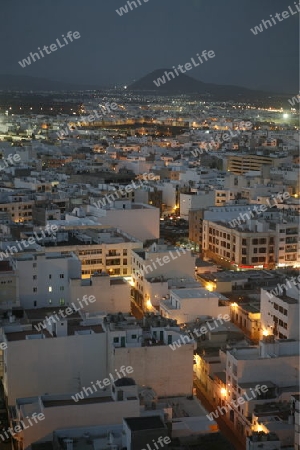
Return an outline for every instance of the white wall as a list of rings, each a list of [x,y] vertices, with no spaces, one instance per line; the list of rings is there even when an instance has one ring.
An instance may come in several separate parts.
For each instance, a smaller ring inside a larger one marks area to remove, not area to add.
[[[4,361],[7,369],[3,380],[5,392],[8,397],[8,404],[13,405],[17,397],[27,397],[46,394],[44,393],[55,394],[73,392],[78,392],[79,378],[82,386],[90,386],[91,381],[106,378],[106,333],[95,333],[88,335],[77,335],[55,338],[21,340],[9,341],[4,356]]]
[[[89,312],[97,312],[116,313],[120,312],[127,313],[131,310],[130,284],[121,278],[112,278],[108,276],[93,276],[89,285],[86,285],[88,280],[74,279],[70,280],[70,303],[74,302],[76,303],[77,298],[82,299],[84,295],[88,296],[93,295],[97,300],[91,303],[84,307],[84,311]]]
[[[170,396],[191,395],[193,386],[193,360],[194,344],[187,344],[173,351],[168,345],[160,345],[130,348],[114,348],[109,355],[109,368],[111,373],[114,373],[114,369],[118,369],[123,365],[127,366],[129,365],[133,367],[133,372],[132,376],[139,385],[151,386],[158,396]]]
[[[19,281],[19,299],[21,306],[25,309],[35,308],[35,300],[38,308],[53,306],[60,306],[60,299],[64,299],[66,305],[69,301],[69,278],[81,277],[81,265],[79,260],[74,255],[71,257],[61,257],[53,258],[48,254],[47,256],[43,255],[37,255],[37,258],[20,259],[16,259],[16,265]],[[37,287],[37,292],[32,291]]]

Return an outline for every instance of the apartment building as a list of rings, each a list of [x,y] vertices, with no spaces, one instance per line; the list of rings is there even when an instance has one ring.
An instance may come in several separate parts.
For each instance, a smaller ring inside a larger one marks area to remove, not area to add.
[[[50,395],[32,396],[29,398],[18,398],[16,401],[14,421],[17,425],[22,425],[22,421],[26,424],[26,417],[28,413],[44,414],[45,419],[37,422],[34,426],[24,428],[21,426],[22,431],[16,436],[20,443],[20,450],[28,449],[32,444],[38,441],[46,442],[52,440],[53,431],[61,429],[63,423],[65,428],[77,429],[84,426],[88,428],[94,425],[110,426],[121,425],[124,417],[134,417],[138,418],[140,414],[140,409],[138,393],[138,387],[133,380],[128,378],[124,380],[120,379],[110,386],[108,392],[101,392],[101,390],[96,394],[76,403],[68,394],[62,395]],[[99,376],[93,380],[102,380]],[[69,439],[68,444],[74,443]],[[87,386],[91,385],[90,381]]]
[[[95,301],[85,306],[84,311],[89,314],[95,312],[104,312],[112,314],[120,312],[125,313],[129,313],[131,309],[131,288],[129,283],[122,277],[110,277],[107,273],[103,272],[91,276],[90,279],[84,279],[80,278],[76,279],[70,279],[70,303],[75,302],[77,298],[81,299],[85,296],[89,297],[94,295]]]
[[[220,394],[224,401],[224,404],[229,403],[232,405],[231,411],[227,411],[227,416],[241,436],[245,436],[251,432],[252,428],[252,414],[256,405],[260,405],[272,401],[289,401],[291,394],[298,393],[299,371],[299,341],[291,340],[275,340],[273,336],[264,336],[258,347],[254,347],[234,348],[226,352],[226,389]],[[253,397],[242,405],[236,407],[231,403],[247,392],[249,397],[249,389],[254,389],[258,385],[267,385],[267,391],[263,394]]]
[[[278,293],[274,295],[272,290],[262,289],[261,292],[261,335],[273,335],[279,339],[293,339],[300,340],[299,321],[299,315],[300,311],[299,306],[299,290],[295,288],[294,296],[292,290],[288,290],[287,284],[283,284],[281,292],[277,288]]]
[[[286,160],[283,158],[275,158],[271,156],[266,155],[250,154],[239,154],[229,155],[226,157],[227,161],[227,169],[228,171],[238,175],[242,175],[248,172],[253,171],[260,171],[263,165],[270,165],[273,167],[279,167]]]
[[[258,342],[262,336],[261,329],[261,313],[260,306],[259,302],[250,301],[237,304],[236,302],[231,303],[230,308],[230,315],[231,321],[239,327],[245,334],[248,337],[252,340]]]
[[[238,228],[231,228],[226,222],[218,221],[203,220],[203,234],[202,238],[203,250],[205,256],[214,260],[223,266],[232,270],[243,269],[264,269],[262,268],[273,269],[276,263],[275,252],[276,232],[269,229],[264,223],[257,221],[253,221],[249,225],[245,225]]]
[[[194,276],[195,266],[195,257],[193,257],[190,251],[160,243],[161,244],[153,243],[148,249],[140,250],[133,249],[131,253],[132,263],[132,295],[137,306],[145,312],[147,309],[146,301],[147,303],[146,293],[145,280],[151,280],[159,277],[176,278],[191,278]]]
[[[147,240],[155,239],[159,239],[159,228],[160,210],[150,205],[134,203],[126,200],[116,200],[111,205],[110,201],[105,207],[98,207],[91,205],[87,205],[87,215],[91,217],[97,223],[113,227],[117,227],[139,240],[143,242]],[[66,214],[66,220],[72,219],[72,215]]]
[[[230,314],[230,307],[226,303],[228,299],[217,292],[212,293],[205,289],[198,287],[199,288],[180,289],[170,290],[170,299],[160,301],[160,311],[163,317],[169,318],[175,320],[179,323],[188,323],[195,322],[199,317],[204,316],[216,317]]]
[[[111,276],[123,276],[128,277],[132,274],[131,250],[143,248],[142,242],[119,229],[96,226],[92,227],[85,226],[78,229],[62,230],[57,233],[57,241],[55,246],[51,245],[46,245],[44,249],[46,253],[59,250],[61,253],[72,252],[78,257],[81,263],[81,276],[85,279],[89,278],[96,273],[106,272]]]
[[[300,267],[300,250],[299,227],[299,214],[294,214],[292,215],[288,215],[285,221],[278,223],[271,224],[271,228],[275,229],[277,238],[275,242],[275,256],[278,267],[295,266]]]
[[[71,252],[65,253],[58,252],[38,253],[24,253],[11,258],[13,270],[15,270],[18,278],[18,287],[17,300],[24,309],[48,307],[51,306],[63,306],[69,304],[69,278],[79,278],[81,274],[81,266],[80,261],[75,254]]]
[[[61,394],[78,392],[80,386],[90,386],[92,380],[103,379],[107,375],[106,367],[103,363],[106,359],[106,336],[101,326],[82,322],[78,318],[71,320],[62,319],[54,323],[53,327],[37,331],[31,324],[43,322],[48,311],[42,310],[31,311],[29,316],[31,319],[28,324],[15,323],[5,327],[4,332],[4,337],[7,347],[4,351],[4,363],[3,386],[8,405],[14,405],[17,398],[22,397],[30,397],[46,394]],[[20,369],[22,373],[22,382],[20,382]]]
[[[123,365],[131,365],[134,370],[133,375],[136,382],[143,387],[151,386],[157,395],[162,397],[173,396],[191,395],[193,388],[193,362],[194,342],[187,343],[174,351],[168,346],[175,341],[180,340],[181,332],[175,321],[152,315],[145,316],[143,325],[138,323],[134,317],[130,318],[120,315],[116,316],[107,316],[102,325],[107,334],[108,355],[107,359],[109,372],[113,373]]]
[[[30,200],[27,196],[21,195],[16,195],[8,196],[7,201],[0,201],[0,213],[3,212],[7,213],[12,222],[19,223],[27,223],[32,221],[32,208],[34,204],[34,200]]]

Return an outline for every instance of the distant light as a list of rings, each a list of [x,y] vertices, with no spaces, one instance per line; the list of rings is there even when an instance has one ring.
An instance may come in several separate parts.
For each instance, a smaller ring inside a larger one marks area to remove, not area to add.
[[[127,88],[127,86],[124,86],[125,91]]]
[[[283,115],[284,120],[285,119],[289,118],[289,114],[285,113]]]

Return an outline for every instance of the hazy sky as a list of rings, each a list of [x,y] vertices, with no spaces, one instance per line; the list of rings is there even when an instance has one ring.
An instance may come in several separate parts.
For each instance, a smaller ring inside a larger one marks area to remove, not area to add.
[[[0,74],[28,75],[75,83],[100,85],[117,82],[127,84],[156,69],[167,68],[184,64],[202,50],[213,50],[217,56],[205,64],[190,71],[189,75],[206,82],[241,85],[254,88],[267,88],[296,94],[299,90],[298,82],[299,52],[299,12],[255,36],[250,30],[272,14],[280,13],[290,6],[296,11],[294,0],[150,0],[137,8],[120,17],[115,10],[126,4],[124,0],[1,0],[0,7],[1,14],[0,41],[1,60]],[[18,62],[44,45],[48,46],[69,31],[79,31],[81,38],[22,69]]]

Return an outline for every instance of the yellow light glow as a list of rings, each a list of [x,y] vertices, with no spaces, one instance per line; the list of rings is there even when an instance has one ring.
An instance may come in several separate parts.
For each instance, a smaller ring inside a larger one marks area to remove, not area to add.
[[[150,298],[148,301],[147,299],[146,305],[147,309],[152,309],[152,304]]]
[[[268,336],[269,334],[268,330],[263,330],[263,336]]]
[[[221,388],[221,394],[222,396],[226,396],[227,392],[226,388]]]
[[[235,302],[233,303],[231,303],[231,307],[236,307],[239,305]]]
[[[206,287],[206,288],[209,292],[213,292],[215,287],[213,283],[208,283]]]

